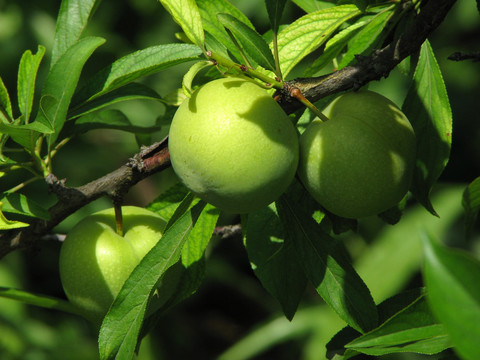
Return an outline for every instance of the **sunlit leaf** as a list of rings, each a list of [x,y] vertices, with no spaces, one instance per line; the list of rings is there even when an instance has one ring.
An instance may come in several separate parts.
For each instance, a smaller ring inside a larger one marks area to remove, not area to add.
[[[411,187],[411,191],[420,203],[433,214],[436,214],[429,198],[430,191],[445,167],[449,159],[452,139],[452,114],[448,97],[442,75],[430,44],[427,40],[422,46],[415,71],[412,85],[409,90],[402,109],[412,124],[415,131],[417,142],[417,160]]]
[[[171,15],[177,24],[179,24],[186,35],[190,40],[200,48],[204,48],[204,34],[201,17],[195,0],[159,0],[160,2]]]
[[[473,181],[473,182],[468,185],[463,194],[462,200],[462,204],[465,211],[465,225],[468,233],[472,228],[477,218],[480,208],[480,176]]]

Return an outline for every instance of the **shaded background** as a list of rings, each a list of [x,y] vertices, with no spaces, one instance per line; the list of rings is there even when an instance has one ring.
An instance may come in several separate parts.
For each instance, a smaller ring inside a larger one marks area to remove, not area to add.
[[[249,350],[267,348],[253,359],[323,359],[325,341],[343,325],[325,307],[314,289],[307,289],[299,312],[291,325],[282,318],[280,306],[261,286],[253,275],[240,237],[227,240],[215,240],[212,244],[206,279],[196,295],[178,306],[161,320],[153,333],[143,342],[139,359],[212,359],[236,344],[239,353],[230,353],[226,359],[248,358]],[[434,202],[444,211],[441,225],[434,225],[444,236],[444,241],[479,252],[478,231],[469,238],[463,236],[460,201],[461,188],[480,174],[480,62],[453,62],[446,58],[455,51],[479,52],[480,16],[474,0],[465,0],[457,2],[445,21],[430,39],[443,73],[454,116],[453,146],[450,161],[441,179]],[[8,300],[0,300],[0,359],[96,359],[96,332],[82,319],[52,311],[30,307]],[[174,33],[180,30],[156,0],[136,0],[122,1],[104,0],[89,25],[87,33],[108,39],[86,63],[83,78],[124,55],[152,45],[177,42]],[[19,60],[26,49],[35,52],[39,43],[47,47],[38,81],[40,85],[48,65],[59,1],[0,0],[0,74],[15,104],[16,78]],[[102,176],[125,163],[139,149],[134,136],[123,132],[97,130],[84,135],[70,142],[54,161],[54,172],[60,178],[67,178],[67,185],[77,186]],[[0,286],[11,286],[54,296],[64,297],[58,277],[58,254],[60,245],[54,242],[42,244],[37,251],[11,254],[0,261]],[[368,247],[382,242],[384,238],[412,238],[407,226],[398,227],[397,233],[373,217],[361,222],[358,234],[347,234],[343,236],[354,257],[358,257],[360,267],[368,268]],[[127,198],[127,204],[145,206],[176,180],[170,170],[145,180],[131,190]],[[135,125],[152,125],[164,110],[163,104],[150,101],[134,101],[119,106]],[[387,79],[370,84],[370,88],[383,94],[400,105],[408,89],[408,80],[396,69]],[[163,96],[181,86],[181,79],[189,64],[184,64],[143,80]],[[232,0],[252,21],[261,33],[268,31],[268,20],[262,0]],[[57,227],[57,233],[64,233],[84,215],[111,205],[107,199],[100,199],[82,209]],[[414,268],[394,276],[398,290],[421,284],[419,273]],[[56,199],[45,195],[45,185],[38,183],[28,189],[43,204],[51,203]],[[412,215],[401,222],[428,222],[430,215],[412,205]],[[304,13],[296,5],[288,4],[283,19],[286,24]],[[418,359],[422,357],[406,354],[391,359]],[[169,132],[166,127],[151,140],[159,140]],[[378,273],[393,273],[396,268],[377,268]],[[388,246],[379,248],[388,259]],[[252,339],[243,344],[240,339]]]

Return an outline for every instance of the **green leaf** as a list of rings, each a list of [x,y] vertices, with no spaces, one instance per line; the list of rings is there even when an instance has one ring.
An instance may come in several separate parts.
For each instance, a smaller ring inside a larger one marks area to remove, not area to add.
[[[175,22],[179,25],[190,40],[199,47],[203,49],[205,38],[200,13],[195,0],[158,0],[172,16]]]
[[[179,259],[183,246],[205,205],[204,201],[199,203],[182,214],[178,214],[177,219],[165,232],[162,238],[142,260],[127,280],[114,301],[101,326],[99,337],[99,347],[101,360],[112,359],[132,359],[137,345],[138,337],[148,303],[153,291],[167,269],[174,265]]]
[[[9,123],[14,120],[13,119],[12,108],[10,99],[8,91],[5,86],[1,77],[0,78],[0,123],[2,122]]]
[[[470,254],[462,250],[450,249],[442,246],[428,236],[424,236],[423,240],[425,259],[423,274],[427,289],[427,297],[434,315],[444,324],[455,350],[465,360],[475,360],[480,358],[480,349],[475,339],[480,339],[480,262]]]
[[[2,211],[9,213],[13,213],[31,217],[34,217],[46,220],[50,219],[50,215],[47,209],[46,209],[41,205],[37,202],[29,198],[22,194],[14,193],[0,199],[3,204]]]
[[[248,214],[246,229],[246,237],[245,244],[252,268],[255,274],[267,291],[278,300],[287,319],[292,320],[298,307],[300,301],[304,293],[307,281],[301,265],[297,257],[291,241],[284,241],[284,236],[281,223],[276,213],[273,205],[259,211]]]
[[[121,58],[99,72],[84,85],[74,97],[73,102],[76,106],[80,105],[84,101],[90,101],[145,76],[161,71],[178,64],[185,62],[199,59],[201,52],[197,46],[189,44],[169,44],[154,46],[134,52]]]
[[[183,78],[182,85],[184,92],[187,96],[191,96],[194,90],[192,87],[192,84],[195,77],[200,71],[208,67],[214,66],[212,62],[207,60],[208,61],[200,61],[194,64],[187,72],[184,76]]]
[[[78,41],[87,25],[89,19],[94,12],[100,1],[94,0],[63,0],[61,3],[59,13],[57,18],[55,35],[51,58],[51,68],[65,52]]]
[[[377,311],[369,290],[351,265],[334,239],[324,233],[319,224],[306,214],[300,206],[299,206],[285,194],[277,201],[277,210],[287,237],[287,241],[293,242],[294,246],[307,277],[328,305],[335,310],[340,317],[356,330],[362,332],[369,331],[377,326]]]
[[[356,55],[361,55],[371,51],[371,50],[380,45],[386,35],[383,31],[386,25],[387,25],[394,13],[393,11],[385,11],[378,14],[364,27],[348,42],[348,50],[344,55],[338,66],[339,70],[351,64]]]
[[[85,63],[98,46],[103,44],[106,40],[96,37],[87,37],[77,42],[62,55],[51,69],[46,79],[44,87],[41,94],[41,106],[35,120],[54,129],[54,133],[48,136],[48,144],[51,146],[56,140],[66,120],[67,113],[71,99],[76,87],[82,70]]]
[[[413,82],[409,90],[402,109],[412,124],[415,131],[417,142],[417,159],[411,187],[411,191],[416,198],[427,210],[436,215],[435,211],[429,197],[430,192],[437,179],[443,171],[449,159],[452,136],[452,114],[448,97],[442,75],[430,44],[427,40],[421,47],[420,54],[413,78]]]
[[[35,140],[38,136],[38,134],[51,134],[55,131],[50,125],[50,124],[39,121],[35,121],[25,125],[14,125],[0,122],[0,133],[6,134],[10,135],[13,140],[22,146],[32,151],[35,146]]]
[[[280,25],[281,19],[281,18],[286,2],[286,0],[265,0],[265,2],[271,26],[273,32],[277,33]]]
[[[17,221],[12,221],[7,219],[4,215],[2,211],[3,205],[4,205],[1,201],[0,204],[0,231],[3,230],[8,230],[18,228],[27,227],[30,225],[28,224],[23,222]]]
[[[162,217],[166,219],[172,218],[178,206],[185,198],[189,192],[189,191],[183,184],[179,182],[165,191],[156,198],[152,203],[147,206],[147,210],[148,209],[156,213]]]
[[[272,53],[268,45],[260,34],[231,15],[222,13],[217,15],[217,17],[224,26],[231,31],[242,47],[244,52],[248,54],[257,64],[268,70],[275,71],[275,61]]]
[[[368,23],[365,21],[357,21],[352,25],[342,30],[337,34],[335,35],[326,43],[325,48],[321,56],[312,63],[304,72],[304,76],[309,77],[315,75],[341,53],[349,41],[361,28]]]
[[[196,0],[200,12],[204,29],[212,36],[206,36],[209,45],[209,50],[220,53],[218,54],[225,55],[218,51],[218,43],[223,44],[237,59],[241,59],[240,53],[230,38],[224,27],[217,18],[217,14],[222,13],[229,14],[248,26],[254,29],[253,25],[247,17],[239,10],[226,0]],[[226,57],[229,58],[228,54]]]
[[[41,61],[45,53],[45,47],[39,46],[36,54],[34,56],[30,50],[29,50],[24,53],[20,61],[17,83],[18,104],[20,111],[23,116],[23,122],[28,124],[34,97],[36,78]]]
[[[140,83],[131,83],[114,90],[82,105],[69,111],[67,118],[67,120],[71,120],[120,102],[131,100],[139,100],[143,99],[148,100],[162,100],[156,91],[145,85]]]
[[[424,296],[421,296],[412,303],[394,315],[377,328],[364,335],[357,338],[346,345],[346,348],[352,349],[366,354],[379,356],[381,355],[402,352],[414,352],[424,354],[436,354],[450,347],[450,341],[445,331],[444,326],[438,323],[432,314]]]
[[[82,134],[95,129],[106,129],[119,130],[139,134],[146,134],[161,130],[159,126],[137,126],[133,125],[124,113],[116,109],[108,109],[106,110],[90,113],[79,118],[75,121],[73,126],[67,134],[69,136]]]
[[[345,22],[362,13],[353,5],[343,5],[330,8],[307,14],[298,19],[282,30],[278,35],[278,44],[279,58],[282,70],[282,73],[285,77],[302,59],[315,50],[321,45]]]
[[[467,187],[463,193],[462,202],[463,207],[465,211],[465,226],[468,234],[470,232],[474,225],[476,219],[477,219],[480,208],[480,176],[467,186]]]
[[[67,301],[62,299],[44,295],[41,295],[12,288],[0,287],[0,297],[6,298],[19,301],[27,304],[41,307],[51,309],[53,309],[78,315],[81,315],[81,311],[77,309],[74,305]]]
[[[312,0],[292,0],[293,2],[307,13],[309,13],[321,10],[327,8],[335,6],[334,2],[330,1]]]

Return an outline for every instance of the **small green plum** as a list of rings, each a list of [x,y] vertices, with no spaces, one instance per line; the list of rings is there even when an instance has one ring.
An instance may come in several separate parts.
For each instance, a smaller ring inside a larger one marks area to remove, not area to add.
[[[339,216],[349,218],[359,218],[378,214],[396,205],[408,191],[416,158],[416,141],[414,131],[408,119],[394,103],[380,94],[370,91],[348,92],[336,98],[323,112],[330,120],[323,122],[316,120],[311,122],[300,138],[300,161],[298,171],[301,181],[312,196],[327,210]]]
[[[148,252],[161,238],[167,222],[158,215],[144,208],[132,206],[123,206],[122,210],[123,220],[123,237],[116,232],[115,212],[113,208],[95,213],[83,219],[71,229],[61,247],[59,263],[60,276],[63,287],[68,299],[84,313],[85,317],[97,323],[101,321],[126,280],[134,269]]]
[[[196,195],[224,211],[231,213],[247,213],[263,207],[276,200],[287,188],[295,175],[298,163],[298,135],[290,119],[279,105],[264,89],[248,80],[232,77],[228,77],[211,81],[198,89],[181,104],[173,119],[169,134],[169,148],[173,169],[182,182]]]

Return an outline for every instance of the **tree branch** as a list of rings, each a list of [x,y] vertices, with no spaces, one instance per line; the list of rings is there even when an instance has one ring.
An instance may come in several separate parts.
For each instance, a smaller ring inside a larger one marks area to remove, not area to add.
[[[98,179],[80,187],[72,188],[67,187],[64,180],[59,180],[52,173],[46,180],[52,192],[58,196],[58,202],[49,209],[50,217],[48,221],[37,219],[33,220],[30,227],[11,230],[0,234],[0,258],[15,250],[36,247],[38,239],[50,232],[52,228],[79,209],[91,202],[103,196],[108,196],[116,200],[120,199],[127,193],[130,188],[145,178],[170,166],[170,158],[168,150],[168,138],[144,149],[120,168]],[[279,103],[287,113],[291,113],[300,108],[305,106],[289,94],[292,89],[299,89],[309,101],[314,102],[326,96],[350,89],[356,89],[373,80],[378,80],[385,76],[406,57],[416,52],[431,33],[443,20],[456,0],[429,0],[410,27],[396,40],[382,49],[374,52],[370,57],[359,57],[356,65],[350,66],[323,77],[313,78],[299,78],[287,83],[286,87],[277,93]]]
[[[292,113],[305,106],[289,94],[291,90],[297,88],[312,103],[317,101],[326,96],[350,89],[357,89],[371,81],[380,79],[387,76],[402,60],[418,51],[428,37],[442,22],[456,0],[429,0],[409,28],[395,40],[382,49],[374,51],[371,56],[357,56],[357,63],[327,75],[314,78],[298,78],[288,82],[286,87],[275,94],[277,100],[287,113]]]

